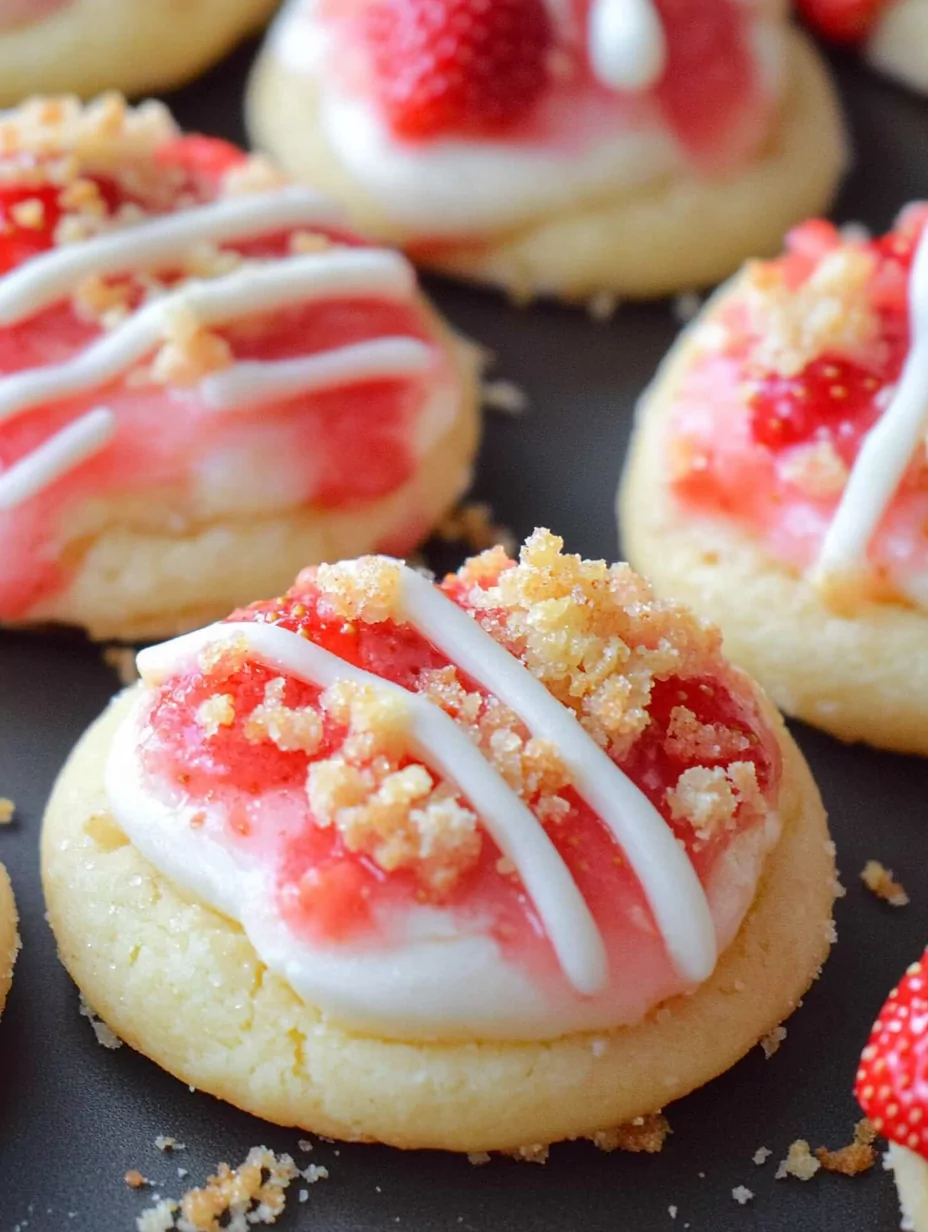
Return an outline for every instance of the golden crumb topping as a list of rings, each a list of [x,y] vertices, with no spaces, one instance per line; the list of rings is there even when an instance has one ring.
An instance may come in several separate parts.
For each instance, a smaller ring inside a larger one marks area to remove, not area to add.
[[[254,743],[270,742],[283,752],[300,750],[310,756],[319,750],[324,734],[322,719],[312,706],[288,707],[284,702],[287,684],[284,678],[278,677],[266,684],[263,702],[251,712],[245,726],[245,738]]]
[[[357,620],[366,623],[378,623],[390,620],[400,622],[403,618],[401,603],[401,566],[396,562],[384,557],[364,557],[331,565],[324,564],[312,571],[317,586],[324,601],[320,611],[348,620]]]
[[[740,761],[725,767],[694,766],[682,771],[675,786],[667,790],[666,797],[673,820],[684,820],[691,824],[698,838],[705,841],[734,826],[739,807],[749,809],[754,816],[762,815],[767,807],[758,784],[754,762]]]
[[[752,357],[767,370],[787,377],[796,375],[823,353],[860,358],[880,337],[880,320],[867,291],[875,269],[875,257],[864,249],[847,244],[826,255],[810,275],[798,288],[788,280],[786,268],[780,263],[751,263],[744,274],[743,291],[751,329],[758,340],[752,349]]]
[[[131,108],[119,94],[110,93],[84,105],[75,97],[40,98],[30,100],[0,118],[0,154],[5,158],[18,155],[43,155],[58,159],[71,154],[81,165],[104,169],[129,161],[141,163],[152,158],[158,148],[179,135],[179,131],[164,104],[152,101]],[[75,177],[70,175],[65,182],[71,182]]]
[[[222,727],[231,727],[235,720],[235,709],[233,697],[228,694],[216,694],[203,701],[197,709],[195,717],[197,722],[208,738],[214,737]]]
[[[783,479],[794,486],[802,495],[814,500],[829,500],[839,496],[846,485],[849,475],[849,470],[831,441],[823,440],[795,448],[780,463],[780,473]]]

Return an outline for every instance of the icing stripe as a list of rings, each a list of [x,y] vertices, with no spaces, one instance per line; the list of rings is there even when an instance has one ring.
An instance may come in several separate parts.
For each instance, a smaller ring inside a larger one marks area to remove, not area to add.
[[[288,186],[267,194],[243,195],[148,220],[74,245],[60,246],[31,259],[0,279],[0,325],[13,325],[59,300],[89,276],[110,276],[146,270],[171,268],[196,243],[240,241],[296,227],[326,225],[339,221],[340,211],[316,193],[302,186]]]
[[[928,418],[928,232],[927,228],[921,238],[913,263],[909,285],[909,302],[911,341],[910,349],[891,402],[864,440],[854,464],[836,513],[825,536],[813,577],[816,582],[827,589],[838,577],[856,574],[864,563],[869,543],[895,494],[923,436]]]
[[[347,663],[300,635],[275,625],[241,622],[214,625],[140,652],[136,661],[144,683],[157,687],[207,647],[245,640],[250,654],[272,669],[324,688],[345,679],[401,695],[408,710],[412,748],[459,788],[478,814],[498,847],[513,863],[541,919],[564,974],[578,991],[589,996],[603,990],[609,977],[605,946],[590,912],[560,854],[537,819],[468,737],[440,707],[423,697]]]
[[[172,312],[188,309],[203,326],[216,326],[297,304],[353,295],[403,301],[410,299],[416,290],[415,273],[401,255],[383,250],[336,249],[248,267],[213,281],[194,281],[137,311],[125,323],[67,362],[19,372],[0,379],[0,422],[43,404],[101,387],[150,353],[163,337]]]
[[[257,404],[373,380],[416,376],[425,373],[434,363],[432,347],[414,338],[395,337],[378,339],[342,347],[324,353],[288,360],[267,362],[257,361],[241,362],[207,377],[198,388],[205,405],[215,410],[232,411],[249,408]]]
[[[0,512],[13,509],[104,448],[116,431],[116,416],[107,409],[98,407],[72,422],[48,439],[30,454],[0,473]]]
[[[661,18],[652,0],[594,0],[589,19],[588,49],[591,65],[598,80],[609,89],[628,92],[643,92],[654,86],[661,78],[666,68],[667,47]]]
[[[599,816],[617,840],[641,884],[676,970],[692,982],[702,982],[711,974],[717,959],[715,933],[706,896],[689,860],[667,824],[645,796],[594,741],[568,708],[564,707],[522,663],[495,640],[470,616],[424,577],[403,566],[403,607],[411,624],[465,672],[519,715],[533,735],[550,740],[570,773],[575,790]]]

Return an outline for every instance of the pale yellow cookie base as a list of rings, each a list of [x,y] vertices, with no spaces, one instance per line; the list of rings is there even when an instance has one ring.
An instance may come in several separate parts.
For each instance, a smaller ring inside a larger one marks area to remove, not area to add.
[[[413,530],[423,539],[468,487],[479,433],[479,396],[473,352],[450,339],[460,355],[461,393],[455,419],[446,433],[418,461],[415,473],[404,485],[382,498],[352,507],[329,510],[297,508],[276,516],[207,523],[171,533],[169,508],[161,510],[153,498],[146,498],[130,511],[117,509],[108,514],[104,528],[95,536],[63,546],[62,555],[74,572],[69,586],[31,610],[28,624],[60,623],[85,627],[95,639],[147,640],[164,637],[211,622],[258,597],[272,597],[288,587],[298,571],[308,564],[354,558]]]
[[[622,297],[652,297],[714,283],[731,273],[747,256],[776,252],[787,229],[798,220],[827,209],[847,159],[841,114],[827,72],[805,38],[792,34],[792,77],[779,130],[762,156],[725,179],[682,178],[596,200],[578,199],[571,210],[528,220],[521,228],[486,237],[482,246],[450,247],[423,263],[454,276],[499,286],[518,297],[538,293],[583,301],[604,290]],[[321,132],[315,81],[281,63],[270,43],[260,56],[249,87],[247,114],[253,140],[274,155],[290,172],[344,203],[356,225],[364,232],[402,246],[417,238],[389,221],[344,169]]]
[[[901,1210],[906,1222],[905,1226],[913,1232],[928,1232],[928,1162],[919,1155],[895,1143],[889,1143],[889,1154],[899,1194]]]
[[[3,1009],[11,986],[14,965],[20,945],[17,929],[18,919],[10,881],[5,868],[0,863],[0,1013]]]
[[[865,56],[872,65],[889,76],[916,90],[928,93],[928,0],[895,0],[883,13],[865,48]]]
[[[841,617],[827,607],[814,587],[771,555],[767,548],[734,523],[704,519],[681,508],[669,490],[664,433],[678,383],[693,354],[689,333],[683,334],[639,404],[636,428],[619,494],[619,519],[623,547],[632,565],[651,579],[658,593],[684,601],[723,629],[726,654],[758,680],[781,709],[847,741],[863,741],[900,752],[928,754],[928,616],[900,604],[863,602],[852,617]],[[720,292],[706,312],[713,312],[726,294],[737,294],[737,282]]]
[[[817,789],[800,754],[772,709],[786,760],[780,803],[785,833],[770,857],[754,907],[711,979],[693,996],[679,998],[635,1028],[529,1044],[408,1044],[350,1035],[301,1002],[282,979],[266,971],[239,926],[184,897],[132,847],[108,814],[103,785],[104,762],[114,730],[132,698],[131,692],[115,703],[84,737],[61,774],[46,814],[42,843],[43,875],[49,914],[63,961],[93,1008],[119,1036],[182,1080],[269,1120],[338,1138],[381,1141],[400,1147],[475,1151],[512,1148],[590,1134],[654,1111],[722,1073],[793,1011],[829,951],[834,883],[833,851]]]
[[[41,21],[0,33],[0,106],[9,107],[34,94],[74,93],[86,98],[108,89],[131,94],[174,87],[196,76],[224,54],[244,36],[260,28],[273,11],[277,0],[77,0]]]

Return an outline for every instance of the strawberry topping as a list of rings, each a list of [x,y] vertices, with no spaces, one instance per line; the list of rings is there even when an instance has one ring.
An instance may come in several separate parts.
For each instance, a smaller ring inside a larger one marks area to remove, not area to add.
[[[530,112],[547,84],[547,55],[553,38],[545,0],[375,0],[364,16],[364,32],[372,62],[377,95],[396,135],[407,138],[495,134],[512,126]]]
[[[798,0],[799,12],[808,24],[823,37],[842,44],[855,44],[865,39],[890,0]]]
[[[926,953],[922,959],[909,967],[897,988],[893,990],[875,1023],[856,1074],[855,1094],[875,1130],[884,1137],[928,1158],[928,982],[926,978]]]

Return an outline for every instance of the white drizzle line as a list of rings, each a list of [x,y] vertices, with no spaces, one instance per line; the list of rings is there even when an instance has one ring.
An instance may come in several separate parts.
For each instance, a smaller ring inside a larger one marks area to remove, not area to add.
[[[0,473],[0,511],[6,511],[17,507],[89,458],[102,450],[112,437],[116,428],[116,417],[109,409],[97,408],[76,419],[44,442],[29,455]]]
[[[203,326],[214,326],[299,303],[322,300],[331,296],[356,294],[400,301],[409,299],[415,292],[415,273],[401,255],[383,250],[339,249],[289,258],[239,270],[217,280],[192,282],[137,311],[127,321],[75,357],[59,365],[51,365],[12,374],[0,380],[0,423],[49,401],[72,396],[103,385],[145,357],[164,335],[169,315],[179,309],[189,309]]]
[[[213,410],[232,411],[249,408],[260,403],[363,382],[420,375],[434,364],[432,348],[418,339],[402,337],[388,337],[337,348],[324,353],[280,361],[242,361],[209,376],[200,383],[199,392],[205,404]]]
[[[0,280],[0,325],[10,325],[27,318],[66,295],[90,275],[113,275],[166,267],[190,246],[206,241],[217,243],[237,241],[296,227],[330,224],[339,220],[339,211],[316,193],[301,186],[290,186],[265,194],[242,195],[134,224],[120,231],[86,240],[76,245],[60,246],[34,257]]]
[[[605,87],[619,91],[643,92],[655,85],[663,75],[667,61],[667,45],[661,18],[652,0],[594,0],[589,18],[588,49],[592,68],[596,76]]]
[[[924,432],[928,415],[928,232],[927,228],[921,238],[914,258],[909,285],[911,346],[891,403],[864,439],[835,515],[827,531],[812,578],[816,584],[829,590],[839,578],[855,576],[862,567],[868,546],[909,465]]]
[[[533,735],[552,741],[570,774],[574,788],[612,832],[639,880],[677,971],[695,984],[709,977],[718,958],[715,932],[706,895],[687,856],[663,818],[646,797],[592,739],[569,709],[562,705],[524,665],[495,640],[476,621],[426,579],[404,565],[402,591],[404,612],[411,624],[465,672],[519,715]]]
[[[590,996],[602,991],[608,981],[608,963],[601,935],[565,863],[538,820],[449,715],[426,698],[347,663],[325,649],[280,626],[245,622],[214,625],[140,652],[136,661],[144,683],[156,688],[207,647],[245,640],[250,654],[271,669],[325,688],[341,680],[349,680],[401,695],[408,710],[412,748],[458,787],[475,809],[498,847],[514,864],[539,915],[565,975],[579,992]]]

